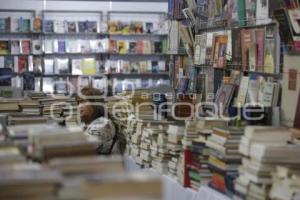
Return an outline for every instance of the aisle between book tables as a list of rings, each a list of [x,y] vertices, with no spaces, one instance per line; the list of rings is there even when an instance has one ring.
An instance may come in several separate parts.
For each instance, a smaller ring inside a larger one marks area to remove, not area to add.
[[[230,200],[230,198],[206,186],[201,187],[198,191],[195,191],[189,188],[185,188],[181,186],[181,185],[171,178],[166,175],[162,175],[162,177],[164,185],[163,200]],[[128,156],[124,156],[124,160],[126,171],[131,172],[141,170],[145,170],[150,172],[148,173],[153,173],[157,174],[158,173],[151,169],[141,169],[132,158]]]

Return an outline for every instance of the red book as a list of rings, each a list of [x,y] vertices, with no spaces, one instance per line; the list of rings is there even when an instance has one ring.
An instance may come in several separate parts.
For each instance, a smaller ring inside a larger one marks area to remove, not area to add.
[[[25,72],[28,65],[28,57],[26,56],[19,56],[18,61],[18,72],[21,73]]]
[[[189,171],[189,167],[192,163],[192,154],[191,150],[186,149],[185,151],[184,149],[184,181],[183,186],[186,187],[190,187],[191,183],[190,185]]]
[[[264,47],[265,49],[264,45],[265,33],[265,29],[256,29],[256,35],[257,51],[257,71],[259,72],[263,72],[264,66]]]
[[[24,54],[29,54],[30,52],[30,40],[22,40],[21,43],[21,53]]]
[[[210,186],[223,193],[227,192],[226,191],[226,185],[224,176],[217,173],[213,173],[210,184]]]
[[[241,32],[241,45],[242,61],[242,66],[244,71],[247,71],[249,68],[249,55],[248,57],[250,47],[252,43],[252,41],[251,30],[247,29],[242,29]]]

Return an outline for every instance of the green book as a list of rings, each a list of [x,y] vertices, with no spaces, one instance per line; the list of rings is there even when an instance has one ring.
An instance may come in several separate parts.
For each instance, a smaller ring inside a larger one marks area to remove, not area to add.
[[[241,27],[245,26],[246,22],[245,7],[245,0],[238,0],[238,10],[239,26]]]

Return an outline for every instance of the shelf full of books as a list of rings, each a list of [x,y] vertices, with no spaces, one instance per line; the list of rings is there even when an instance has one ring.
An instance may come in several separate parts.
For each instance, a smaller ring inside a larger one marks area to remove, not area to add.
[[[146,12],[140,13],[132,12],[109,12],[104,20],[103,12],[97,11],[63,11],[45,10],[41,12],[41,16],[37,16],[34,11],[2,10],[0,21],[0,66],[12,69],[12,77],[17,80],[12,81],[14,87],[18,87],[23,88],[23,72],[30,72],[35,75],[39,75],[40,87],[34,90],[43,91],[43,83],[48,82],[52,78],[52,82],[58,81],[67,81],[75,79],[81,76],[90,76],[92,80],[96,76],[101,77],[109,77],[114,76],[116,80],[123,80],[128,77],[130,73],[134,73],[134,82],[145,82],[144,78],[150,83],[162,78],[167,83],[167,75],[169,68],[169,64],[167,52],[167,32],[168,28],[164,18],[165,13],[158,13]],[[20,16],[25,11],[26,15]],[[143,77],[143,80],[137,80]]]

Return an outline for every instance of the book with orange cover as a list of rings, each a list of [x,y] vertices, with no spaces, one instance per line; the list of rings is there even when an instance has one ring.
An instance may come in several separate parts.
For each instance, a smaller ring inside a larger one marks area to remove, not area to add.
[[[226,35],[217,35],[219,36],[215,36],[213,47],[212,58],[212,64],[214,68],[224,68],[226,64],[226,52],[227,48],[228,36]]]

